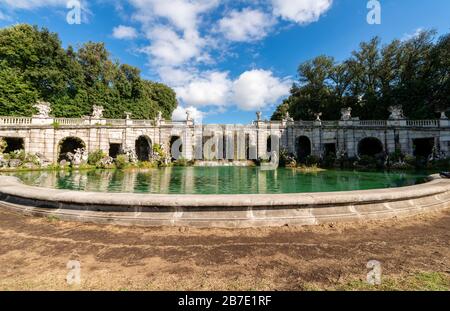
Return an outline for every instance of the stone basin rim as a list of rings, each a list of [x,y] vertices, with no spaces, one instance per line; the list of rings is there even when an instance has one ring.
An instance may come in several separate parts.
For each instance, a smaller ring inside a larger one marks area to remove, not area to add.
[[[186,208],[193,207],[283,207],[311,207],[357,204],[357,205],[411,200],[445,193],[450,191],[450,180],[444,179],[437,175],[431,175],[425,183],[418,185],[394,188],[335,192],[301,193],[275,194],[235,194],[219,195],[209,194],[203,195],[181,194],[151,194],[91,192],[75,191],[29,186],[21,182],[19,178],[10,176],[0,176],[0,201],[7,201],[10,197],[41,202],[48,202],[66,204],[119,206],[182,207]]]

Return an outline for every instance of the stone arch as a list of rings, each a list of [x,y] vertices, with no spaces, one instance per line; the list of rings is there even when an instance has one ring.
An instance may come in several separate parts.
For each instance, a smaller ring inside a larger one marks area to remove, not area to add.
[[[152,141],[149,137],[145,135],[140,135],[135,142],[135,147],[136,155],[139,161],[150,161],[151,158],[153,153]]]
[[[362,139],[361,139],[358,144],[358,155],[361,156],[375,156],[384,152],[384,146],[382,142],[379,138],[373,137],[367,137]]]
[[[16,151],[25,150],[25,143],[23,138],[19,137],[3,137],[2,139],[5,141],[7,146],[6,147],[4,151],[4,153],[8,153]]]
[[[69,136],[69,137],[64,138],[59,142],[58,147],[58,162],[62,161],[63,160],[69,160],[66,155],[69,153],[73,153],[78,149],[82,148],[86,148],[86,145],[83,140],[77,137],[73,136]]]
[[[297,158],[301,161],[307,160],[305,159],[312,154],[312,144],[310,139],[306,136],[298,136],[296,140],[296,148]]]
[[[177,160],[176,155],[173,154],[173,150],[174,146],[176,149],[178,145],[176,146],[173,145],[178,144],[181,142],[181,145],[179,145],[179,151],[178,160],[182,155],[183,149],[183,145],[181,141],[181,137],[177,135],[170,136],[169,149],[172,159],[172,161]]]

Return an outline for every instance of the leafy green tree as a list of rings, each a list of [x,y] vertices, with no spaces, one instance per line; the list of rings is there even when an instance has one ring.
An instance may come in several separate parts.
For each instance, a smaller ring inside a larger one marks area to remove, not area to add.
[[[33,111],[33,104],[38,100],[49,101],[52,105],[52,114],[57,117],[79,117],[91,114],[93,104],[105,107],[105,117],[114,118],[122,118],[125,112],[131,112],[134,118],[154,118],[159,110],[163,113],[164,117],[169,118],[177,105],[176,95],[174,91],[163,84],[147,81],[141,78],[139,69],[132,66],[112,61],[104,43],[89,42],[83,45],[76,52],[70,45],[65,51],[62,47],[57,35],[47,30],[24,24],[0,29],[0,115],[31,115]]]
[[[272,118],[277,121],[288,111],[295,119],[312,120],[316,112],[323,112],[323,119],[336,119],[340,117],[339,110],[344,107],[352,107],[353,115],[365,119],[385,119],[389,116],[388,107],[401,104],[407,117],[413,119],[436,118],[436,112],[447,109],[450,96],[450,35],[445,35],[436,42],[435,37],[435,31],[424,31],[419,34],[405,41],[395,40],[384,46],[380,46],[380,39],[376,37],[369,41],[361,43],[359,49],[353,52],[351,57],[341,63],[335,63],[332,57],[322,56],[317,57],[300,65],[298,70],[299,80],[292,88],[290,97],[284,101],[276,110]]]

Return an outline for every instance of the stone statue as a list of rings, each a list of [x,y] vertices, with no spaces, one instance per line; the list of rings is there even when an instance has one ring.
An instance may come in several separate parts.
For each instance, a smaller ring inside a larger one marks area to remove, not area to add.
[[[192,121],[191,111],[190,113],[190,111],[186,111],[186,121]]]
[[[158,111],[157,117],[157,121],[160,122],[163,120],[162,112],[160,111]]]
[[[79,148],[74,151],[74,153],[69,152],[68,154],[67,152],[67,157],[72,164],[72,165],[77,166],[87,163],[89,155],[85,148]]]
[[[392,120],[402,120],[406,119],[404,115],[403,110],[401,105],[397,105],[399,106],[393,106],[389,107],[389,111],[391,115],[390,115],[389,119]]]
[[[260,122],[262,119],[262,112],[258,112],[256,113],[257,117],[257,121]]]
[[[446,114],[446,111],[442,111],[440,112],[441,114],[440,119],[443,120],[448,120],[448,118]]]
[[[38,114],[37,114],[32,117],[37,118],[45,119],[50,117],[51,108],[51,104],[47,102],[39,101],[33,106],[38,110]]]
[[[126,120],[130,120],[132,115],[133,114],[129,112],[125,112]]]
[[[102,119],[103,117],[104,108],[102,106],[98,106],[94,105],[93,108],[92,118],[95,119]]]
[[[316,122],[321,122],[321,118],[323,114],[321,113],[317,113],[315,114],[316,120]]]
[[[352,114],[352,108],[350,107],[346,108],[341,109],[341,120],[344,121],[348,121],[352,119],[351,112]]]
[[[286,112],[284,121],[288,122],[292,122],[295,120],[290,116],[289,112]]]

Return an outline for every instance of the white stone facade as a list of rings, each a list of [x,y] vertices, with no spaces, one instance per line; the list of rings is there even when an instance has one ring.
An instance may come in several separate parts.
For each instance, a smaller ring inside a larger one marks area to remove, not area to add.
[[[198,147],[204,143],[204,137],[214,138],[215,144],[212,150],[217,153],[216,159],[222,159],[225,154],[219,152],[227,146],[233,145],[232,151],[225,156],[228,160],[232,154],[234,160],[241,160],[267,157],[267,142],[270,135],[275,142],[279,139],[281,148],[293,154],[298,152],[297,142],[299,137],[307,137],[311,143],[311,155],[323,156],[326,144],[335,145],[336,152],[345,151],[349,157],[358,156],[358,144],[362,139],[370,137],[377,138],[382,144],[387,155],[400,148],[404,154],[413,155],[413,140],[418,139],[434,139],[435,144],[443,154],[450,157],[450,121],[446,119],[414,121],[396,119],[377,121],[363,121],[349,118],[339,121],[293,121],[289,119],[280,122],[256,121],[250,125],[196,125],[190,120],[183,122],[168,122],[160,120],[134,120],[128,119],[118,120],[100,119],[91,117],[82,119],[0,117],[0,138],[22,138],[26,152],[43,154],[49,161],[57,162],[60,142],[69,137],[76,137],[83,141],[88,152],[99,150],[109,153],[111,144],[119,144],[124,147],[135,148],[136,140],[141,136],[147,137],[152,144],[160,144],[170,151],[170,143],[173,137],[182,138],[182,157],[188,160],[199,159],[199,155],[204,154]]]

